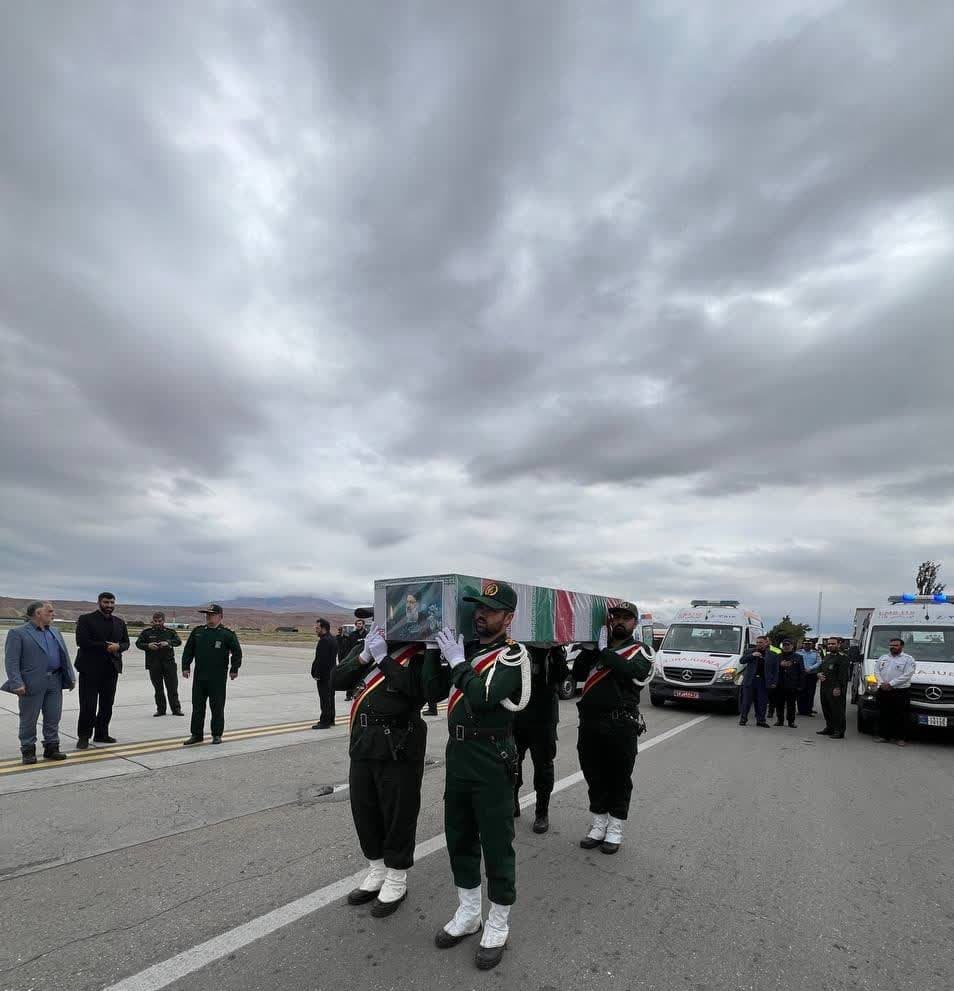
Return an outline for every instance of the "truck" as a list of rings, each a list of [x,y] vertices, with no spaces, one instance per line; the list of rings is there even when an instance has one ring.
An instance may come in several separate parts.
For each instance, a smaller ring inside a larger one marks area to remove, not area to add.
[[[888,652],[889,640],[900,637],[904,643],[904,651],[915,658],[916,670],[910,691],[910,712],[912,724],[925,727],[946,728],[954,727],[954,596],[944,594],[922,595],[908,593],[888,597],[888,606],[875,608],[863,620],[859,635],[859,663],[853,667],[851,699],[857,706],[857,726],[859,733],[873,733],[877,727],[877,690],[879,681],[876,671],[876,660]]]
[[[649,687],[651,705],[661,707],[668,701],[715,704],[734,714],[739,711],[740,689],[742,677],[741,657],[765,631],[761,616],[735,599],[693,599],[690,607],[677,612],[664,637],[656,659],[656,673]]]

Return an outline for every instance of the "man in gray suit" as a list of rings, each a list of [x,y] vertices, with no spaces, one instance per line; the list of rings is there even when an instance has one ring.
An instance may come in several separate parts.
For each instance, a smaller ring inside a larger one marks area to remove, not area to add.
[[[36,764],[37,717],[43,715],[44,760],[64,760],[67,756],[59,748],[59,726],[62,710],[62,689],[72,691],[76,682],[76,676],[62,635],[52,624],[54,610],[51,603],[36,601],[27,606],[28,622],[7,632],[5,648],[5,665],[7,680],[0,689],[18,695],[20,721],[19,734],[23,764]]]

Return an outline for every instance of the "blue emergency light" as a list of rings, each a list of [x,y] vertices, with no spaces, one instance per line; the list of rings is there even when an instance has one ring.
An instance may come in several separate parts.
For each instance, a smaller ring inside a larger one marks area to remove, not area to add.
[[[949,596],[943,593],[935,593],[932,600],[936,603],[940,603],[945,604],[949,601]]]
[[[901,595],[901,602],[912,603],[917,601],[917,596],[910,593],[906,593]]]

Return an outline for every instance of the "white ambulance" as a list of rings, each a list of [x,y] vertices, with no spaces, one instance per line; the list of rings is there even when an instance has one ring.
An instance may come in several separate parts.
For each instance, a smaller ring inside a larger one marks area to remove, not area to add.
[[[915,658],[916,671],[910,691],[912,723],[930,727],[954,727],[954,596],[944,594],[926,595],[905,594],[889,597],[889,606],[873,609],[864,622],[860,637],[861,662],[853,672],[852,699],[857,705],[858,730],[862,733],[874,732],[877,727],[877,678],[875,667],[877,659],[887,653],[890,639],[900,637],[904,642],[904,651]]]
[[[656,673],[649,687],[652,706],[663,706],[667,701],[717,704],[734,713],[738,711],[742,670],[739,663],[742,656],[764,632],[762,619],[757,613],[740,605],[740,600],[693,600],[690,608],[678,611],[669,627],[656,658]]]

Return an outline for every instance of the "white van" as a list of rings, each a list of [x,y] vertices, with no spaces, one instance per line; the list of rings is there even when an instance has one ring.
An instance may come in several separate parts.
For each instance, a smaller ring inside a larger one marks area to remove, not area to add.
[[[652,706],[663,706],[666,701],[720,704],[733,713],[738,712],[742,670],[739,663],[742,656],[764,632],[762,619],[757,613],[740,605],[739,600],[693,600],[690,608],[678,611],[669,627],[656,658],[656,673],[649,687]]]
[[[858,730],[862,733],[874,732],[877,727],[877,705],[876,696],[878,680],[875,670],[876,660],[887,652],[890,639],[900,637],[904,642],[904,651],[916,659],[916,671],[910,691],[912,723],[932,727],[954,727],[954,596],[943,594],[921,596],[907,594],[889,597],[889,606],[873,609],[865,621],[860,635],[861,661],[853,672],[852,699],[857,705]]]

